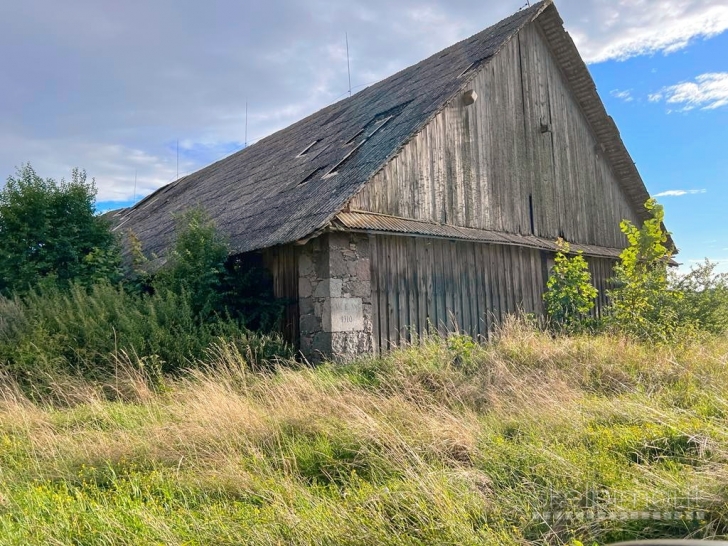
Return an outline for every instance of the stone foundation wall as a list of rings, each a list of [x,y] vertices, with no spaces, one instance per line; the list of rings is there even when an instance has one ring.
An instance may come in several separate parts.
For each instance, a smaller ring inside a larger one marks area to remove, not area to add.
[[[299,276],[300,348],[304,356],[314,362],[330,357],[339,360],[346,360],[374,350],[373,335],[369,239],[367,235],[344,233],[328,233],[305,244],[299,256]]]

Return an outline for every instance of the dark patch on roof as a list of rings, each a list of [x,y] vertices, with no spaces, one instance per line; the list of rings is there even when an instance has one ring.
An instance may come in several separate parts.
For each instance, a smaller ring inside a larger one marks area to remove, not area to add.
[[[190,207],[201,206],[214,218],[219,229],[229,237],[233,252],[243,252],[291,242],[304,238],[327,225],[361,187],[464,87],[482,64],[494,56],[505,43],[551,3],[546,0],[519,12],[489,28],[308,117],[232,155],[158,190],[132,207],[110,215],[120,231],[131,229],[140,239],[146,252],[162,254],[171,240],[175,224],[173,215]],[[299,155],[313,141],[318,141],[308,154]],[[323,171],[333,174],[321,176],[310,175]]]

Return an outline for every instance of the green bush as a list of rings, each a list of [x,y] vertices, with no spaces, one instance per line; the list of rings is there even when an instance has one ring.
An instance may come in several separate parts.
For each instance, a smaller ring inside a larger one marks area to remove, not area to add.
[[[174,373],[192,366],[205,357],[210,347],[223,339],[236,345],[241,354],[257,360],[250,365],[264,366],[268,360],[278,356],[285,358],[291,356],[291,351],[278,335],[261,336],[253,333],[233,319],[200,320],[186,292],[176,293],[169,290],[159,290],[152,295],[140,295],[106,284],[98,284],[88,289],[80,285],[73,285],[67,290],[51,287],[34,290],[23,298],[0,299],[0,367],[26,383],[43,382],[57,374],[77,373],[89,377],[100,377],[113,374],[121,356],[127,355],[136,365],[153,367],[152,372]]]
[[[0,294],[7,296],[26,292],[40,283],[63,286],[78,282],[88,285],[100,280],[118,280],[120,276],[120,255],[118,246],[107,222],[95,214],[94,203],[96,190],[93,181],[88,182],[84,171],[73,169],[71,182],[44,179],[37,175],[29,164],[18,170],[17,174],[8,178],[7,183],[0,191],[0,284]]]
[[[221,311],[224,305],[220,287],[222,283],[228,252],[227,244],[217,231],[213,223],[201,210],[193,209],[177,218],[177,234],[174,246],[169,254],[166,266],[158,272],[152,282],[156,291],[163,292],[186,293],[193,312],[197,317],[207,318]]]
[[[681,297],[675,302],[677,319],[680,325],[692,325],[698,329],[718,334],[728,332],[728,273],[715,273],[716,264],[706,259],[704,263],[692,267],[689,273],[682,275],[672,271],[669,278],[669,284],[671,289],[680,293]]]
[[[619,263],[614,267],[615,276],[612,281],[614,287],[608,293],[611,303],[608,319],[612,326],[623,332],[642,339],[657,340],[668,340],[674,337],[678,330],[679,324],[676,309],[678,302],[682,297],[682,292],[671,290],[668,284],[668,270],[673,251],[665,245],[669,234],[663,229],[664,209],[653,198],[644,203],[651,217],[639,228],[627,220],[623,220],[620,225],[622,232],[626,235],[629,245],[621,254]]]
[[[598,290],[592,285],[588,264],[580,252],[573,256],[568,256],[570,248],[568,243],[560,239],[557,241],[558,249],[555,258],[555,264],[550,273],[547,283],[547,289],[543,296],[546,308],[546,312],[551,326],[563,331],[575,331],[583,328],[589,313],[594,307]]]
[[[229,256],[229,244],[219,233],[212,219],[201,209],[191,209],[177,217],[177,235],[164,266],[153,274],[147,270],[149,262],[143,253],[140,242],[130,233],[134,273],[130,282],[142,292],[171,291],[177,293],[187,292],[193,313],[202,320],[216,320],[220,316],[240,321],[247,327],[256,331],[270,331],[278,328],[286,304],[285,300],[277,299],[274,294],[271,274],[263,265],[258,254]]]

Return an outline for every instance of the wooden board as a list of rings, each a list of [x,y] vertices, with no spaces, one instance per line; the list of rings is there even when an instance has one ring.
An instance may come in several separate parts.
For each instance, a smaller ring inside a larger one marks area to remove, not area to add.
[[[571,242],[618,248],[625,247],[625,239],[618,226],[621,220],[639,221],[610,164],[544,37],[537,22],[526,27],[510,42],[472,80],[471,85],[479,99],[468,107],[456,98],[406,145],[364,188],[350,203],[351,208],[446,224],[553,238],[564,237]]]

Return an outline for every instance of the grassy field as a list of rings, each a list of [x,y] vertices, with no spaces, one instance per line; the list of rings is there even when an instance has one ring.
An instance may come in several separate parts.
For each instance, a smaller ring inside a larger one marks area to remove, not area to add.
[[[10,380],[0,381],[0,544],[586,544],[638,537],[723,537],[728,519],[728,339],[710,338],[670,347],[644,345],[609,336],[555,339],[513,322],[491,345],[479,346],[462,337],[429,340],[378,359],[363,359],[346,366],[327,365],[314,369],[285,367],[273,374],[253,373],[239,354],[222,344],[211,353],[203,369],[150,389],[141,374],[121,366],[115,379],[105,384],[56,377],[46,401],[30,402]]]

